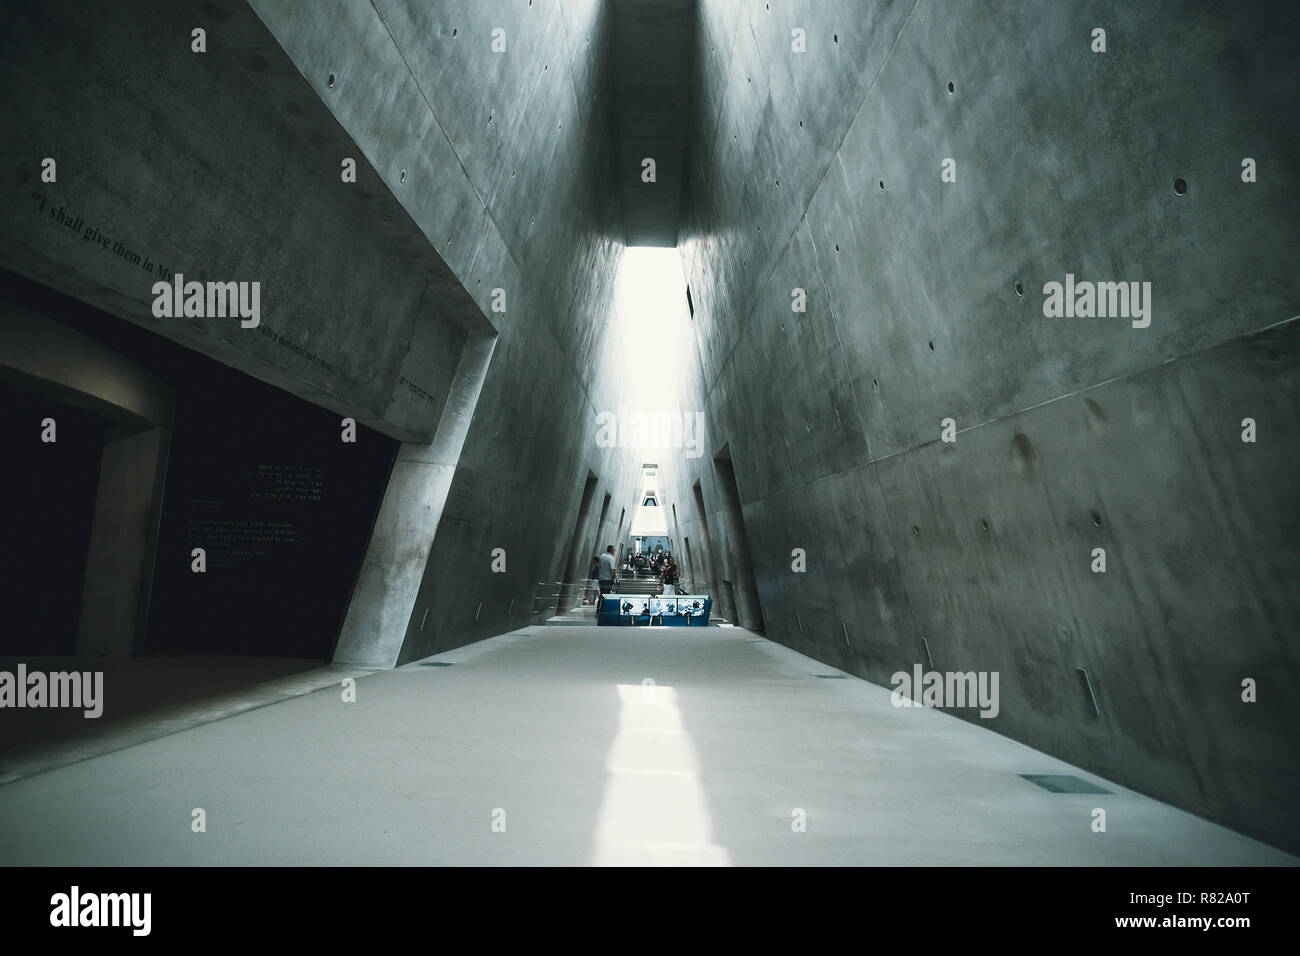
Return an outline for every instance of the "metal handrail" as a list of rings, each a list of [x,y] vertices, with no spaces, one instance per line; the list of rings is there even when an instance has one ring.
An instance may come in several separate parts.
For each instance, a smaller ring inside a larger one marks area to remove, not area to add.
[[[548,609],[558,608],[564,611],[576,604],[582,592],[598,590],[598,582],[591,578],[584,578],[567,584],[561,581],[549,582],[538,582],[533,595],[532,613],[539,613]],[[571,604],[565,601],[565,594],[569,595],[568,600]]]

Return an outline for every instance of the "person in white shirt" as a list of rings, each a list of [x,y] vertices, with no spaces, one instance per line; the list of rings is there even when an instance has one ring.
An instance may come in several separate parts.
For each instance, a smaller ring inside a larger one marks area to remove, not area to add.
[[[614,553],[615,549],[612,544],[607,546],[606,552],[600,556],[600,565],[598,579],[599,592],[603,595],[610,592],[613,588],[616,565]]]

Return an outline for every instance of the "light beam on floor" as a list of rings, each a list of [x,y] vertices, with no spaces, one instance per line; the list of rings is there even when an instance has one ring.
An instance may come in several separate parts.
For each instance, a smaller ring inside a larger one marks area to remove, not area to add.
[[[593,864],[644,866],[671,865],[731,865],[727,849],[714,843],[712,824],[700,776],[698,756],[683,724],[672,687],[649,685],[617,685],[620,702],[619,728],[607,759],[607,783],[597,821]]]

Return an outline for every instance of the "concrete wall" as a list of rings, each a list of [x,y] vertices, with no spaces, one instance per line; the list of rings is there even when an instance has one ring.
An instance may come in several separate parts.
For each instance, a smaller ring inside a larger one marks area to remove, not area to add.
[[[256,0],[251,6],[375,169],[388,170],[390,190],[500,331],[441,511],[404,627],[399,663],[526,623],[537,583],[562,578],[587,473],[596,474],[595,509],[607,493],[619,504],[598,534],[589,517],[579,540],[614,535],[618,511],[634,492],[636,458],[625,449],[601,449],[595,443],[597,411],[617,406],[626,383],[605,373],[625,349],[611,298],[623,244],[606,64],[610,13],[599,3],[514,2],[501,4],[388,2],[312,5]],[[578,551],[568,577],[583,577],[589,557]],[[492,313],[491,289],[505,290],[506,312]],[[496,548],[506,552],[506,572],[491,571]],[[503,30],[504,52],[493,51],[493,30]]]
[[[309,88],[252,13],[238,4],[199,13],[182,4],[130,2],[104,10],[71,1],[8,7],[0,63],[10,135],[3,143],[7,196],[0,218],[0,262],[12,270],[63,291],[396,438],[428,441],[434,432],[467,327],[487,321],[463,292],[454,302],[427,262],[407,251],[393,224],[399,204],[374,198],[387,192],[362,156],[356,185],[342,182],[340,160],[355,152],[322,105],[302,105]],[[179,272],[188,280],[260,282],[261,325],[247,329],[231,318],[155,318],[153,285]],[[192,53],[190,31],[199,25],[207,29],[207,53]],[[47,157],[57,161],[57,181],[43,181],[41,163]]]
[[[978,723],[1292,850],[1300,847],[1297,721],[1298,560],[1296,330],[1283,324],[1300,312],[1294,91],[1300,23],[1293,4],[1213,5],[923,0],[802,4],[702,2],[681,253],[692,296],[699,361],[687,402],[707,412],[709,456],[729,447],[762,608],[740,606],[741,623],[762,616],[769,636],[881,684],[918,662],[940,669],[1000,671],[1001,715]],[[681,462],[665,484],[699,576],[740,582],[744,557],[712,457]],[[1085,281],[1151,281],[1154,307],[1149,328],[1122,318],[1045,318],[1043,286],[1070,273]],[[1087,706],[1075,667],[1087,667],[1101,715]],[[1269,689],[1252,705],[1240,700],[1245,677]],[[806,548],[808,573],[792,572],[792,548]],[[1092,573],[1092,549],[1107,549],[1107,572]],[[1244,417],[1259,423],[1256,444],[1241,441]],[[706,534],[691,488],[698,480],[709,522]],[[1256,160],[1257,182],[1242,182],[1242,158]],[[1092,52],[1093,28],[1106,29],[1107,52]],[[807,312],[792,312],[792,289],[807,292]],[[956,442],[941,442],[942,419],[955,419]],[[806,30],[806,53],[791,51],[793,29]],[[940,179],[945,158],[955,159],[956,182]]]
[[[73,2],[21,5],[7,12],[2,51],[6,118],[17,133],[2,146],[10,199],[0,213],[0,261],[12,270],[65,291],[405,442],[337,651],[345,659],[389,665],[527,622],[535,583],[561,577],[587,469],[620,510],[634,495],[635,455],[595,444],[596,411],[617,407],[624,385],[602,371],[622,352],[611,297],[623,243],[607,70],[609,13],[600,2],[339,2],[157,5],[141,1],[100,13]],[[154,275],[83,235],[90,227],[192,279],[263,280],[263,327],[244,331],[232,320],[156,320],[150,313]],[[41,182],[40,160],[50,155],[59,162],[57,183]],[[358,183],[340,181],[343,157],[357,160]],[[49,217],[56,207],[82,219],[74,231]],[[207,53],[191,51],[191,30],[207,30]],[[506,550],[507,572],[491,572],[493,548]]]
[[[986,725],[1180,805],[1297,850],[1297,563],[1295,333],[1298,289],[1295,85],[1297,14],[1281,1],[1222,8],[1174,3],[911,0],[799,4],[700,2],[680,248],[692,301],[681,408],[708,414],[704,457],[659,462],[693,585],[731,603],[740,622],[879,683],[915,663],[1001,672],[1001,714]],[[6,202],[0,210],[0,263],[405,442],[338,650],[341,659],[391,665],[525,624],[537,583],[584,576],[590,542],[627,541],[616,516],[635,502],[641,456],[597,445],[597,413],[636,403],[626,366],[636,348],[613,297],[623,234],[608,6],[594,0],[424,3],[408,0],[89,5],[60,0],[6,6],[0,40]],[[178,271],[193,279],[263,281],[262,328],[244,331],[232,319],[154,319],[151,284]],[[1088,281],[1151,281],[1152,320],[1044,318],[1042,288],[1069,273]],[[1084,704],[1075,667],[1088,668],[1100,715]],[[1258,704],[1239,700],[1244,677],[1261,680]],[[358,183],[340,181],[341,158],[357,159]],[[42,158],[58,159],[58,182],[41,181]],[[807,550],[808,573],[792,572],[792,548]],[[1259,423],[1256,443],[1239,440],[1244,417]],[[207,53],[191,51],[193,28],[207,29]],[[1090,571],[1095,547],[1107,549],[1107,573]],[[1259,181],[1242,182],[1242,158],[1256,161]],[[1095,27],[1107,30],[1107,52],[1092,52]],[[793,29],[806,30],[806,52],[791,50]],[[492,572],[493,549],[506,551],[506,572]],[[958,440],[939,441],[947,417]]]

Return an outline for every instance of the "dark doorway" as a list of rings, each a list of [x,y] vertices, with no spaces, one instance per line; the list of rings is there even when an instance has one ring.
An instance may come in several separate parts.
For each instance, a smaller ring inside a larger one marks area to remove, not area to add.
[[[99,417],[14,383],[0,381],[0,441],[4,442],[5,456],[0,468],[0,498],[7,506],[0,533],[0,606],[5,620],[0,629],[0,656],[73,656],[83,596],[83,585],[106,426]],[[42,441],[45,419],[53,420],[53,442]]]
[[[590,559],[590,555],[583,555],[580,551],[583,541],[583,529],[586,517],[589,513],[597,482],[597,476],[589,470],[582,494],[569,549],[562,571],[562,580],[557,597],[555,610],[557,614],[563,614],[568,608],[565,603],[576,599],[573,591],[575,579],[580,575],[584,576]],[[579,561],[581,565],[580,571],[578,567]]]
[[[625,549],[622,532],[626,514],[626,508],[622,508],[620,512],[620,517],[617,532],[616,530],[615,540],[617,551],[616,555],[617,559],[617,566],[621,568],[623,559],[625,555]]]
[[[146,630],[134,653],[244,655],[327,659],[335,642],[399,442],[358,424],[355,443],[343,443],[340,416],[73,298],[9,273],[0,272],[0,289],[6,298],[102,343],[169,386],[175,397],[174,425],[167,466]],[[42,602],[63,634],[79,603],[88,543],[87,533],[73,529],[84,519],[69,514],[63,556],[83,569],[76,576],[77,599],[64,601],[62,590],[73,570],[69,563],[55,575],[45,575],[29,600]],[[60,468],[77,487],[37,490],[79,514],[94,497],[104,434],[101,429],[98,447],[87,430],[77,463]],[[56,454],[73,454],[77,428],[59,421]],[[206,548],[206,572],[192,572],[193,548]],[[30,413],[22,412],[22,435],[28,435]],[[22,558],[21,547],[12,547],[8,557]]]
[[[752,562],[749,542],[744,522],[738,485],[728,446],[724,444],[723,449],[714,460],[728,526],[728,537],[734,544],[733,549],[739,581],[735,584],[728,582],[729,595],[737,623],[746,628],[759,632],[763,631],[764,625]]]
[[[604,546],[612,542],[602,542],[601,537],[602,529],[605,522],[610,505],[611,499],[611,494],[605,493],[603,502],[599,518],[596,524],[595,533],[595,540],[592,550],[592,555],[598,555],[604,551]],[[583,558],[588,557],[583,554]]]
[[[720,603],[722,596],[718,584],[718,563],[717,554],[714,549],[710,532],[707,514],[700,481],[698,479],[693,486],[693,492],[697,508],[697,512],[704,538],[705,560],[707,567],[707,586],[710,593]],[[700,582],[692,581],[693,585],[698,588]]]
[[[699,589],[695,573],[689,537],[684,537],[684,542],[687,565],[687,569],[689,577],[688,586],[689,590],[685,593],[699,593]]]
[[[721,602],[725,610],[727,620],[740,624],[740,616],[737,604],[734,582],[725,578],[722,582],[722,589]]]

